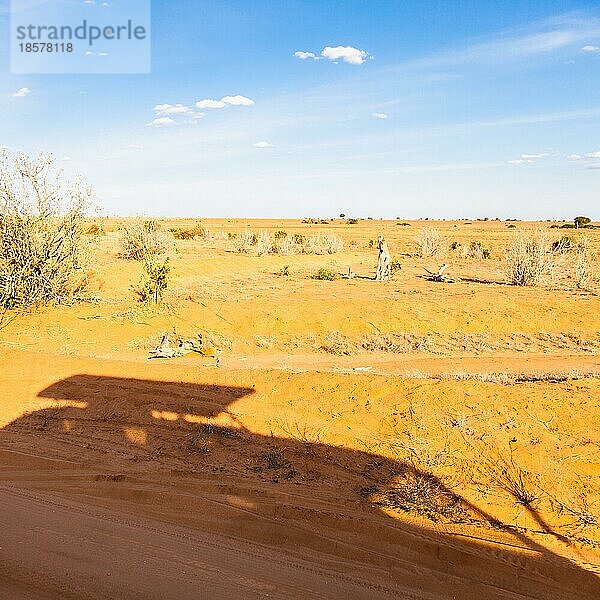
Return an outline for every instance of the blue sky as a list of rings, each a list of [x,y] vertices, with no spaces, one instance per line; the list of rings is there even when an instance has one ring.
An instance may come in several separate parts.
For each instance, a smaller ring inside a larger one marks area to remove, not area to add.
[[[7,44],[0,46],[0,144],[15,150],[52,152],[69,174],[81,174],[94,186],[101,211],[107,214],[141,214],[163,216],[329,216],[339,214],[380,217],[461,217],[570,218],[578,212],[600,219],[600,8],[597,2],[541,1],[531,2],[326,1],[152,1],[152,73],[145,75],[11,75]],[[9,31],[8,0],[0,0],[0,28]]]

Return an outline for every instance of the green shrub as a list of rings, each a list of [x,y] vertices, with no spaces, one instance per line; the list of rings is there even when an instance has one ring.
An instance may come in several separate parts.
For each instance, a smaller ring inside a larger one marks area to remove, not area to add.
[[[146,303],[157,304],[162,301],[164,290],[166,290],[168,285],[168,279],[170,270],[169,259],[167,258],[163,261],[158,262],[153,257],[148,257],[144,263],[144,276],[139,286],[136,290],[139,296],[140,302]]]
[[[320,268],[316,273],[311,276],[312,279],[328,281],[332,281],[338,279],[339,275],[335,272],[332,271],[325,268]]]
[[[206,233],[201,223],[197,223],[195,226],[189,229],[177,228],[172,228],[169,230],[172,234],[175,239],[180,240],[191,240],[197,237],[205,237]]]

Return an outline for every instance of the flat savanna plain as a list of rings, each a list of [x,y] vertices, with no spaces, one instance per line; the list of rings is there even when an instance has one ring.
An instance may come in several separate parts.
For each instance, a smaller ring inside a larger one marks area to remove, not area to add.
[[[554,280],[536,288],[507,285],[503,253],[517,232],[545,229],[550,239],[587,236],[593,250],[600,251],[600,230],[550,230],[550,223],[458,222],[335,221],[312,224],[289,220],[203,220],[204,237],[173,241],[168,253],[171,271],[164,304],[154,308],[138,303],[134,289],[143,273],[140,262],[118,258],[121,219],[95,219],[102,228],[89,277],[93,302],[39,308],[14,320],[0,332],[2,387],[0,410],[1,497],[0,589],[9,598],[238,598],[242,597],[311,598],[600,598],[600,414],[596,406],[600,391],[600,298],[595,290],[579,290],[574,284],[570,253],[560,254]],[[344,241],[343,251],[332,254],[261,255],[236,252],[234,237],[247,230],[306,236],[333,233]],[[169,360],[146,359],[164,333],[189,339],[201,333],[206,343],[220,349],[218,369],[213,357],[191,354]],[[377,235],[384,235],[400,268],[388,282],[374,282]],[[414,239],[424,227],[434,227],[445,237],[442,256],[417,257]],[[468,245],[479,240],[490,252],[490,258],[468,258],[450,244]],[[435,272],[444,261],[456,284],[426,281],[424,268]],[[326,281],[311,278],[320,268],[344,275],[349,269],[357,276]],[[161,220],[163,229],[191,229],[196,220]]]

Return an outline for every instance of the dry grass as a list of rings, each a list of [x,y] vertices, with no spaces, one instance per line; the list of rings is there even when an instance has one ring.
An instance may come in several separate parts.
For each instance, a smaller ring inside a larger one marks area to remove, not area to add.
[[[347,337],[338,331],[329,331],[326,335],[321,347],[322,350],[328,353],[339,356],[352,354],[354,352],[354,348]]]
[[[335,234],[316,234],[307,239],[302,246],[302,253],[307,254],[313,254],[320,255],[337,253],[343,251],[343,240]]]
[[[583,237],[575,247],[575,257],[574,274],[577,288],[584,290],[588,290],[594,287],[597,278],[595,270],[596,257],[595,253],[591,250],[589,237]]]
[[[247,254],[251,249],[256,242],[256,237],[253,232],[248,230],[244,230],[238,234],[233,238],[233,245],[236,252],[241,253]]]
[[[514,238],[506,253],[506,272],[509,283],[518,286],[536,286],[548,282],[554,276],[556,264],[555,254],[549,252],[548,238],[545,232],[541,229],[532,234],[520,232]]]
[[[200,222],[197,222],[193,227],[189,228],[174,228],[168,229],[176,240],[192,240],[198,237],[204,238],[208,235],[206,231]]]
[[[145,261],[150,256],[156,256],[166,253],[171,247],[172,242],[168,234],[164,232],[160,224],[157,220],[152,219],[146,220],[138,218],[124,226],[122,230],[120,239],[121,249],[119,256],[122,258],[141,261]]]
[[[417,246],[417,252],[419,257],[432,257],[441,254],[445,244],[445,240],[439,231],[434,228],[425,227],[419,236],[415,237],[414,240]]]
[[[457,250],[461,258],[468,258],[480,260],[489,259],[491,256],[491,251],[481,240],[475,240],[463,245],[457,244],[453,249]]]
[[[460,498],[449,490],[432,474],[415,470],[411,470],[397,478],[389,489],[375,493],[372,500],[377,505],[425,517],[434,522],[443,519],[456,522],[465,520],[467,513]]]
[[[531,474],[517,465],[511,452],[509,461],[499,455],[493,458],[484,458],[482,461],[482,470],[486,477],[493,482],[501,489],[510,494],[514,499],[516,503],[524,507],[528,507],[535,503],[540,497],[535,491],[536,485]]]

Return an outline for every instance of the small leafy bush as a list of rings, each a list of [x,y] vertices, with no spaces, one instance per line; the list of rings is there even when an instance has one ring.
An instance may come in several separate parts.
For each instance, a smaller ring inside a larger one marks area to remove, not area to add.
[[[325,268],[320,268],[316,273],[311,276],[312,279],[320,280],[325,281],[333,281],[339,278],[338,273],[332,271]]]
[[[156,261],[153,257],[148,257],[144,263],[144,276],[139,286],[136,290],[139,296],[140,301],[144,303],[154,304],[158,304],[162,301],[164,292],[168,286],[168,279],[170,271],[169,259],[167,258],[163,261]]]

